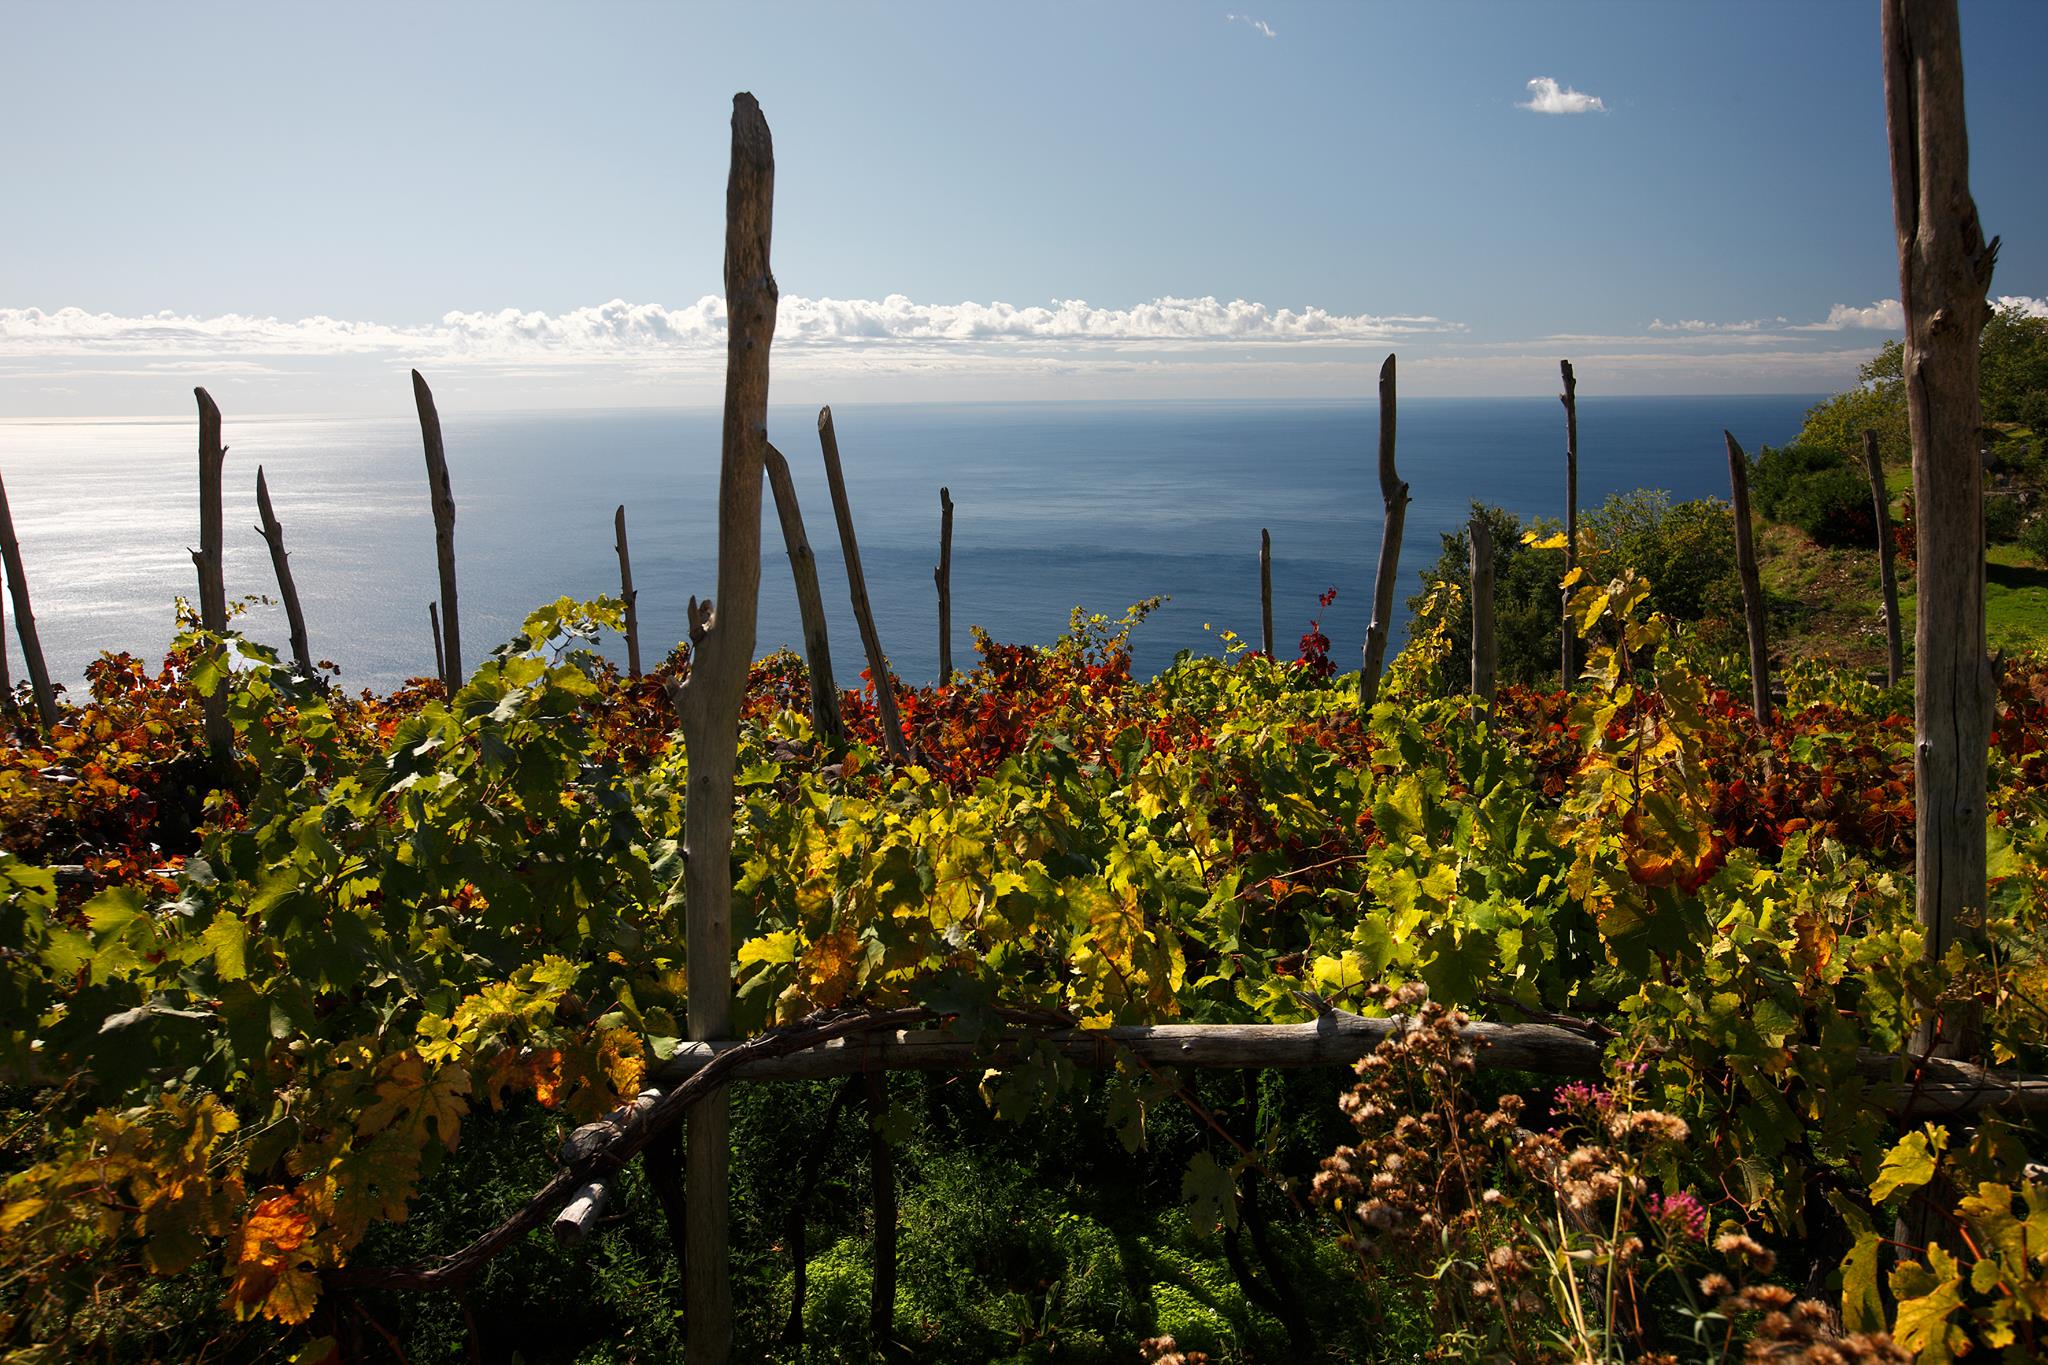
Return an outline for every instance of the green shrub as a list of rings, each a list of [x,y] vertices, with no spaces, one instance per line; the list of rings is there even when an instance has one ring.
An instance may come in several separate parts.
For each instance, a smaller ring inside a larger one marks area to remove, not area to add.
[[[2048,507],[2036,513],[2020,533],[2018,539],[2020,546],[2040,565],[2048,568]]]
[[[1984,514],[1987,543],[2005,544],[2014,542],[2020,536],[2024,515],[2024,509],[2018,497],[2005,493],[1993,493],[1986,496],[1984,504]]]
[[[1752,463],[1749,481],[1753,513],[1796,526],[1820,545],[1831,547],[1869,547],[1875,544],[1875,514],[1866,474],[1841,453],[1821,447],[1796,445],[1774,449],[1765,447]]]

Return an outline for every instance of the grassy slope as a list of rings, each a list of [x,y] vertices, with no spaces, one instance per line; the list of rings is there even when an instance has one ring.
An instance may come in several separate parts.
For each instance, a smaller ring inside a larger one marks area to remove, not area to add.
[[[1759,570],[1771,608],[1774,642],[1785,654],[1796,657],[1831,656],[1859,668],[1882,669],[1884,661],[1884,636],[1876,550],[1827,549],[1817,545],[1796,528],[1774,523],[1763,526],[1759,538]],[[2048,650],[2048,566],[2035,563],[2015,545],[1992,546],[1987,557],[1987,629],[1991,648]],[[1901,564],[1901,623],[1910,651],[1915,603],[1913,580]]]

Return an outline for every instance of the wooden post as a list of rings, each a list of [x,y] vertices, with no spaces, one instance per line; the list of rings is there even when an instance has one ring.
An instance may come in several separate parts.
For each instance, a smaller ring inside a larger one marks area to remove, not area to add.
[[[228,629],[223,563],[225,533],[222,494],[222,478],[226,449],[221,440],[221,413],[203,386],[194,390],[199,412],[199,457],[201,548],[191,553],[198,575],[202,629],[219,636]],[[226,715],[226,695],[223,686],[217,686],[212,696],[202,698],[203,725],[208,748],[216,764],[226,761],[232,749],[232,731]]]
[[[1262,527],[1259,562],[1262,639],[1262,649],[1268,660],[1273,660],[1275,649],[1272,603],[1270,534],[1268,529]]]
[[[889,1104],[885,1073],[871,1070],[865,1078],[870,1137],[870,1166],[874,1228],[870,1314],[871,1350],[878,1356],[890,1356],[897,1280],[898,1206],[895,1183],[894,1153],[884,1127]]]
[[[430,628],[433,640],[436,677],[442,681],[445,691],[447,672],[437,603],[429,601],[427,608],[430,620]]]
[[[441,425],[432,393],[419,371],[412,370],[412,383],[423,439],[434,521],[442,622],[440,634],[444,686],[451,699],[459,689],[464,679],[461,656],[454,540],[456,510],[447,468]]]
[[[1723,430],[1730,470],[1732,503],[1738,571],[1745,611],[1750,669],[1752,676],[1752,709],[1759,724],[1768,723],[1771,713],[1769,664],[1763,600],[1752,533],[1747,484],[1747,457],[1731,433]]]
[[[1408,484],[1399,480],[1395,465],[1396,411],[1396,357],[1390,354],[1383,364],[1379,378],[1380,416],[1378,464],[1384,511],[1383,533],[1376,576],[1372,616],[1364,647],[1359,697],[1361,706],[1368,708],[1375,703],[1388,642],[1406,507],[1409,500]]]
[[[9,652],[6,642],[6,620],[7,614],[5,594],[0,592],[0,717],[10,713],[13,708],[13,687],[9,662]],[[0,491],[0,507],[4,507],[4,491]],[[0,578],[5,576],[4,566],[0,566]]]
[[[792,571],[804,638],[814,731],[819,742],[835,757],[845,752],[846,739],[830,651],[827,623],[815,565],[786,458],[769,442],[765,449],[765,464]]]
[[[54,692],[41,647],[30,598],[19,542],[12,522],[3,480],[0,480],[0,564],[4,566],[14,610],[16,627],[40,722],[47,731],[59,721]]]
[[[1475,512],[1468,525],[1471,602],[1473,632],[1471,646],[1471,689],[1475,697],[1474,717],[1490,714],[1495,692],[1497,664],[1494,600],[1494,550],[1490,528],[1482,516]]]
[[[1577,472],[1578,434],[1575,374],[1570,360],[1560,360],[1560,366],[1563,389],[1560,399],[1565,410],[1567,431],[1566,470],[1565,564],[1566,577],[1576,565],[1577,539]],[[1571,589],[1561,592],[1561,671],[1563,687],[1568,691],[1577,679],[1577,632],[1570,604]]]
[[[852,605],[873,678],[884,745],[890,756],[901,763],[911,761],[903,734],[888,667],[871,613],[849,502],[847,497],[830,406],[821,408],[818,419],[818,430],[847,574]]]
[[[1867,428],[1862,434],[1864,461],[1872,492],[1886,625],[1888,670],[1888,686],[1897,686],[1903,673],[1903,658],[1893,537],[1889,516],[1889,498],[1879,455],[1877,433]]]
[[[281,523],[274,514],[263,467],[259,465],[257,484],[257,498],[261,524],[255,528],[267,543],[287,617],[294,665],[301,676],[308,679],[315,678],[304,615],[289,564]]]
[[[949,686],[952,680],[950,574],[953,515],[953,505],[948,487],[941,486],[940,499],[942,509],[940,559],[934,571],[938,597],[939,659],[938,685]]]
[[[1978,348],[1999,241],[1986,242],[1969,189],[1961,41],[1956,0],[1883,0],[1882,13],[1886,105],[1905,329],[1903,370],[1912,443],[1917,549],[1917,597],[1915,657],[1916,902],[1928,960],[1939,961],[1954,943],[1979,941],[1986,894],[1986,756],[1995,685],[1986,646],[1985,571]],[[1967,1054],[1977,1033],[1973,1019],[1922,1017],[1910,1047],[1916,1052]]]
[[[642,675],[642,670],[637,612],[637,593],[633,585],[626,525],[625,507],[621,503],[615,511],[615,538],[621,578],[621,595],[624,603],[625,631],[628,654],[629,677],[637,681]]]
[[[734,96],[724,267],[729,325],[720,477],[717,604],[691,599],[687,610],[695,653],[676,700],[689,762],[685,810],[688,1005],[686,1030],[692,1040],[724,1039],[732,1030],[731,854],[738,722],[755,644],[760,566],[760,528],[770,353],[779,293],[770,265],[774,171],[771,132],[752,94]],[[687,1120],[685,1317],[688,1365],[724,1365],[732,1351],[732,1312],[728,1255],[729,1093],[721,1087],[689,1107]]]

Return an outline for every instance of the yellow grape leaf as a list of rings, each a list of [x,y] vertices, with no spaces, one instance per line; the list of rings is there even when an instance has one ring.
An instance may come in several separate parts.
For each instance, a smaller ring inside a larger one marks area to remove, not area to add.
[[[1883,1201],[1893,1193],[1918,1189],[1932,1180],[1935,1171],[1936,1155],[1947,1133],[1930,1126],[1929,1130],[1909,1134],[1891,1149],[1884,1158],[1878,1176],[1871,1186],[1870,1197],[1874,1203]],[[1941,1138],[1930,1148],[1930,1132],[1940,1132]]]
[[[747,941],[737,951],[737,964],[743,967],[754,962],[781,964],[796,961],[799,949],[799,934],[794,930],[784,930]]]
[[[471,1090],[471,1079],[466,1069],[454,1066],[437,1067],[429,1076],[425,1062],[414,1052],[400,1056],[376,1086],[377,1098],[358,1119],[358,1132],[369,1136],[401,1122],[420,1131],[431,1126],[451,1152],[456,1147],[461,1119],[468,1109],[464,1096]]]
[[[9,1202],[0,1211],[0,1232],[12,1231],[23,1223],[37,1216],[50,1206],[47,1200],[32,1197]]]
[[[262,1304],[261,1310],[264,1315],[287,1325],[296,1325],[310,1318],[319,1296],[319,1280],[308,1270],[299,1266],[289,1266],[280,1273]]]
[[[1540,550],[1560,550],[1566,548],[1568,543],[1566,535],[1561,531],[1546,538],[1538,539],[1538,533],[1533,530],[1523,533],[1522,542],[1527,547]]]
[[[813,941],[799,958],[800,975],[810,998],[817,1006],[830,1007],[839,1003],[854,984],[860,957],[859,935],[851,925],[843,925]]]
[[[1939,1246],[1929,1248],[1930,1266],[1908,1261],[1892,1272],[1891,1285],[1899,1304],[1893,1332],[1895,1343],[1929,1365],[1942,1365],[1951,1360],[1962,1335],[1949,1326],[1948,1319],[1962,1304],[1960,1292],[1961,1278],[1955,1261]]]
[[[645,1063],[641,1040],[636,1033],[624,1028],[605,1031],[601,1037],[598,1056],[599,1066],[614,1093],[622,1099],[630,1099],[638,1095],[645,1072]]]

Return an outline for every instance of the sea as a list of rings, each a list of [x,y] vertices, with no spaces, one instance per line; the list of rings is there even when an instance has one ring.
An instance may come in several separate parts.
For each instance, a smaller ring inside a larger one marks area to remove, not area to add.
[[[951,577],[956,668],[973,664],[972,626],[1005,643],[1048,643],[1066,629],[1074,608],[1116,617],[1142,598],[1168,599],[1132,636],[1135,668],[1153,673],[1184,651],[1221,653],[1227,631],[1258,644],[1260,531],[1270,531],[1276,644],[1283,658],[1318,618],[1340,669],[1358,666],[1383,522],[1373,400],[841,405],[833,409],[862,565],[881,641],[894,671],[913,684],[935,679],[938,653],[935,583],[942,485],[956,504]],[[720,417],[716,410],[442,412],[454,497],[464,664],[472,668],[543,602],[619,592],[612,513],[625,505],[646,661],[660,660],[683,634],[687,598],[714,594]],[[432,520],[418,424],[409,411],[382,417],[228,419],[225,575],[230,598],[278,596],[267,550],[256,530],[256,470],[264,468],[309,625],[313,655],[338,663],[343,686],[384,691],[435,669],[427,606],[438,594]],[[189,548],[199,543],[195,420],[0,422],[0,462],[52,675],[74,689],[102,650],[158,658],[174,632],[173,599],[197,594]],[[1563,516],[1565,417],[1556,398],[1413,399],[1399,405],[1398,468],[1410,486],[1394,641],[1405,639],[1406,599],[1478,500],[1530,517]],[[1791,440],[1817,395],[1580,398],[1580,505],[1638,487],[1665,490],[1673,500],[1728,495],[1724,427],[1749,449]],[[841,685],[855,682],[863,663],[811,409],[772,408],[769,437],[789,460],[821,576]],[[802,646],[794,590],[771,500],[765,495],[758,653]],[[285,649],[285,614],[274,601],[251,606],[238,628]],[[9,648],[17,681],[23,676],[9,606]]]

